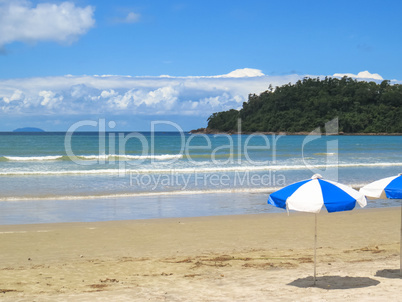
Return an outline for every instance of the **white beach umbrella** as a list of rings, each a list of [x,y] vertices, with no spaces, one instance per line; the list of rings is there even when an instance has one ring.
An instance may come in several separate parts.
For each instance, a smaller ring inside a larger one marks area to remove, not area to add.
[[[354,209],[357,202],[363,208],[367,203],[365,196],[352,188],[348,186],[332,181],[322,179],[322,175],[316,174],[310,179],[295,183],[281,189],[269,195],[268,203],[280,208],[306,212],[310,212],[315,213],[315,232],[314,255],[314,286],[316,283],[316,255],[317,233],[317,212],[318,214],[324,205],[329,213],[333,212],[346,211]]]
[[[402,172],[400,175],[385,178],[375,181],[361,188],[359,191],[369,198],[383,199],[387,198],[392,199],[402,199]],[[400,273],[402,276],[402,203],[401,205],[401,220],[400,243]]]

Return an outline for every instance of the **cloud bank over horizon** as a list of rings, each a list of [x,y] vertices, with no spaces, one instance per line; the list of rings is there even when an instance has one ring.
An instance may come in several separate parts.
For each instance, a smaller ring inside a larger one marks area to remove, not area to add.
[[[383,77],[376,73],[373,74],[367,71],[361,71],[363,72],[359,72],[357,75],[350,73],[336,73],[332,76],[337,77],[344,77],[344,76],[353,78],[358,79],[363,79],[380,80],[384,80]]]
[[[166,116],[188,117],[206,121],[206,118],[215,112],[232,109],[240,109],[250,94],[258,94],[268,89],[269,85],[275,87],[289,83],[293,83],[306,77],[318,77],[323,78],[326,76],[299,75],[271,76],[264,75],[261,70],[249,68],[235,70],[227,74],[214,76],[195,76],[177,77],[164,75],[160,76],[122,76],[112,75],[76,76],[68,75],[64,76],[11,79],[0,80],[0,116],[21,118],[36,116],[45,116],[49,119],[53,118],[59,122],[67,117],[81,116],[99,116],[120,117],[149,116],[162,118]],[[378,80],[383,77],[366,71],[358,75],[364,75],[365,79]],[[334,74],[335,77],[351,74]]]

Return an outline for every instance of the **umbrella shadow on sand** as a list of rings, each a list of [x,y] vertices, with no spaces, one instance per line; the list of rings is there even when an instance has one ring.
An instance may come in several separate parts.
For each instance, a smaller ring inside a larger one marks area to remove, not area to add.
[[[402,275],[400,273],[400,269],[385,269],[377,271],[375,276],[387,278],[400,279],[402,279]]]
[[[292,282],[287,284],[288,285],[294,286],[302,288],[315,287],[328,290],[345,289],[361,288],[379,285],[380,281],[376,280],[366,277],[352,277],[344,276],[346,277],[336,276],[323,276],[316,278],[316,285],[313,284],[314,280],[313,277],[300,278]]]

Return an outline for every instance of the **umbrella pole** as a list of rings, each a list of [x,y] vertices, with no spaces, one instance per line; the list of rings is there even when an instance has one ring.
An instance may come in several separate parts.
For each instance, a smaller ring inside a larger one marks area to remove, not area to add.
[[[402,277],[402,199],[401,201],[401,223],[400,238],[400,274]]]
[[[314,285],[316,285],[316,254],[317,238],[317,215],[315,212],[315,234],[314,251]]]

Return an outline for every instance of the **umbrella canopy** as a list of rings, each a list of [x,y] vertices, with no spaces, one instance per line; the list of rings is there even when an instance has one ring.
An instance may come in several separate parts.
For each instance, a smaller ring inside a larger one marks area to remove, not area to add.
[[[363,194],[346,185],[331,181],[322,179],[322,175],[316,174],[311,177],[313,178],[292,184],[277,191],[269,196],[268,203],[280,208],[306,212],[319,213],[324,204],[328,212],[348,211],[354,209],[356,202],[362,207],[366,206],[367,202]]]
[[[398,174],[400,175],[385,178],[375,181],[361,188],[359,191],[365,195],[369,198],[379,198],[383,199],[387,198],[392,199],[402,199],[402,173]],[[402,277],[402,203],[401,205],[401,219],[400,242],[400,274]]]
[[[394,199],[402,199],[402,172],[400,175],[385,178],[375,181],[361,188],[359,191],[365,195],[370,198],[379,198],[383,199],[387,198]]]
[[[333,212],[346,211],[354,209],[357,202],[362,207],[366,206],[367,201],[364,195],[350,187],[339,183],[327,180],[323,180],[321,175],[316,174],[310,179],[295,183],[281,189],[269,195],[268,203],[277,207],[284,209],[315,213],[315,232],[314,255],[314,286],[316,283],[316,256],[317,234],[317,212],[318,214],[324,205],[329,213]]]

